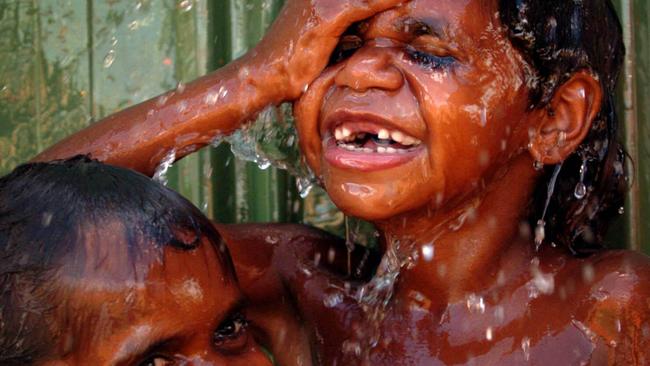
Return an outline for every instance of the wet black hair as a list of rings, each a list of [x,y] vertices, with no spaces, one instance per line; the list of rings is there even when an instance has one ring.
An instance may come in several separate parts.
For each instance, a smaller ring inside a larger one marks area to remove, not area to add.
[[[579,148],[559,167],[545,167],[545,177],[537,187],[530,217],[533,227],[545,224],[546,242],[564,245],[577,254],[587,254],[600,249],[609,221],[618,214],[624,202],[624,195],[627,188],[625,165],[626,156],[618,138],[618,125],[615,110],[614,94],[625,51],[620,23],[613,6],[609,0],[499,0],[499,15],[502,23],[507,29],[511,42],[533,69],[533,86],[530,92],[530,108],[548,108],[555,91],[577,71],[586,70],[598,79],[602,88],[604,97],[600,112],[593,122],[592,128]],[[555,182],[554,191],[547,206],[548,186]],[[554,172],[560,173],[553,179]]]
[[[173,250],[190,251],[200,246],[200,237],[206,238],[215,245],[226,279],[234,278],[233,266],[227,251],[213,225],[195,206],[173,191],[136,172],[100,163],[82,155],[67,160],[22,165],[0,180],[0,365],[26,365],[52,356],[60,332],[54,314],[64,301],[56,279],[64,275],[83,280],[84,260],[94,261],[95,269],[101,271],[102,258],[95,258],[120,249],[126,258],[118,265],[133,269],[151,264],[143,261],[163,260],[163,252],[167,247]],[[85,233],[94,230],[102,236],[101,226],[108,222],[119,224],[120,232],[115,241],[111,239],[87,246]],[[96,252],[88,247],[104,247]],[[127,245],[126,249],[116,246]],[[124,240],[118,240],[123,233]]]

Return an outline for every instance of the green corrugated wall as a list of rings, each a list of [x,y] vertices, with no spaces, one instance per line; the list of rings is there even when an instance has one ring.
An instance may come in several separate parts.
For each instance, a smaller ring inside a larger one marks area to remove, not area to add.
[[[257,42],[281,7],[282,0],[0,0],[0,175],[63,137],[113,112],[156,95],[217,68],[243,53]],[[305,203],[298,198],[292,176],[272,168],[262,171],[256,165],[234,159],[226,143],[217,148],[208,148],[188,157],[173,167],[169,174],[169,184],[189,198],[209,215],[222,222],[299,221],[305,214],[309,221],[332,226],[342,224],[342,216],[334,211],[322,192],[313,193]],[[619,225],[625,232],[630,247],[650,251],[650,106],[647,102],[650,92],[650,6],[646,0],[615,0],[625,28],[628,57],[619,95],[621,119],[625,127],[625,139],[634,162],[631,166],[635,172],[624,222]]]

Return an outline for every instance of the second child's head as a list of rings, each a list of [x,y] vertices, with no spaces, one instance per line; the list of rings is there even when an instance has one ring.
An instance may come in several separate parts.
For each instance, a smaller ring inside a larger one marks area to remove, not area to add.
[[[64,161],[23,165],[0,180],[0,327],[0,365],[53,364],[169,365],[186,362],[205,362],[217,365],[269,365],[268,361],[248,332],[242,299],[227,250],[209,221],[190,203],[174,192],[135,172],[102,164],[82,156]]]

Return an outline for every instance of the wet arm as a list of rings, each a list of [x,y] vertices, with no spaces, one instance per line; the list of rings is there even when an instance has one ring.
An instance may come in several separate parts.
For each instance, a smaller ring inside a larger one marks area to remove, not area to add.
[[[173,150],[178,159],[210,143],[215,136],[232,132],[244,122],[254,117],[256,113],[267,105],[279,103],[281,96],[273,91],[283,85],[282,74],[271,65],[259,64],[250,57],[245,57],[187,85],[114,114],[63,140],[37,156],[34,160],[45,161],[70,157],[79,154],[89,154],[94,158],[108,163],[133,169],[151,175],[160,161]]]

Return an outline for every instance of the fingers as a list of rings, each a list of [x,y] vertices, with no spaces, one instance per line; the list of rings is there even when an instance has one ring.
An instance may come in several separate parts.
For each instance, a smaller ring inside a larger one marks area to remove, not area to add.
[[[332,22],[341,24],[346,23],[351,24],[358,21],[369,18],[378,13],[406,3],[410,0],[315,0],[311,3],[314,11],[313,14],[319,19],[326,22]]]

